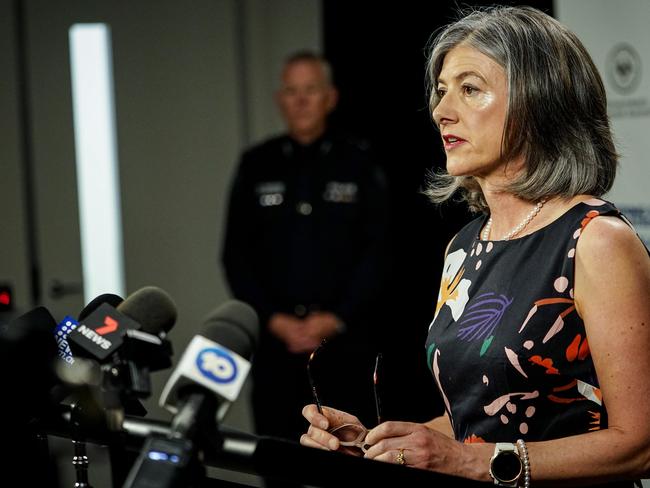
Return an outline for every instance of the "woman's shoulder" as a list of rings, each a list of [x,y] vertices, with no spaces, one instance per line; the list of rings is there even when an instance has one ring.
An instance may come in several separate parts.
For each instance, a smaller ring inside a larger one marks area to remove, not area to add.
[[[612,202],[599,198],[587,196],[582,196],[569,201],[564,204],[568,207],[561,216],[569,220],[577,220],[583,228],[592,218],[609,215],[621,218],[621,212]]]
[[[647,258],[648,252],[632,225],[619,211],[608,213],[603,213],[587,216],[588,221],[582,225],[577,247],[578,256],[599,260],[616,254],[631,255],[628,253],[636,253]]]
[[[621,239],[631,242],[640,240],[632,224],[613,203],[603,199],[591,197],[592,198],[581,199],[567,211],[565,215],[572,215],[580,224],[579,229],[580,241],[583,247],[591,244],[598,245],[608,245],[608,242],[597,242],[604,241],[620,242]]]
[[[604,329],[611,331],[614,326],[628,325],[647,321],[649,309],[648,300],[648,290],[650,290],[650,253],[631,225],[623,215],[619,213],[594,216],[583,226],[576,246],[575,263],[575,304],[580,315],[587,323],[605,323]],[[592,335],[597,327],[591,327]]]
[[[619,275],[622,279],[638,274],[650,276],[650,253],[630,222],[613,204],[607,202],[596,207],[600,210],[589,210],[585,215],[579,231],[579,237],[576,247],[576,271],[584,276],[594,275],[607,276],[614,280]]]
[[[563,233],[568,232],[572,237],[571,242],[579,238],[587,226],[595,219],[607,217],[613,220],[619,221],[624,225],[632,226],[614,204],[608,201],[602,199],[589,196],[580,196],[573,199],[562,201],[555,209],[555,215],[552,221],[544,225],[539,231],[535,231],[533,234]]]

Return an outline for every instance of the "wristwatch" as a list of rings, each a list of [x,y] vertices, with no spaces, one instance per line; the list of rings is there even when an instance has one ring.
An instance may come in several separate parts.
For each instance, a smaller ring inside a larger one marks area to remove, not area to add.
[[[517,487],[519,479],[523,471],[523,463],[521,459],[516,445],[512,443],[496,443],[495,449],[493,455],[490,460],[490,465],[489,472],[493,480],[495,485],[506,487]]]

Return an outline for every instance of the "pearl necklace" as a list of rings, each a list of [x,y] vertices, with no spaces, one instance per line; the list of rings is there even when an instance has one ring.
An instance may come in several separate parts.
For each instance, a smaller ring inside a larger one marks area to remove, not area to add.
[[[509,240],[520,233],[537,215],[540,211],[547,199],[543,198],[538,202],[527,216],[516,226],[508,233],[500,239],[494,239],[497,240]],[[482,240],[486,241],[489,240],[490,232],[492,224],[492,217],[490,217],[487,222],[482,233]]]

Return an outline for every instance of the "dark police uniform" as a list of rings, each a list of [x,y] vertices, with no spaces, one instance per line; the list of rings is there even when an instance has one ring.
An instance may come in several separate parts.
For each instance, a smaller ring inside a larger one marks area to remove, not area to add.
[[[323,404],[351,411],[372,426],[375,411],[372,393],[373,347],[373,322],[382,309],[381,297],[387,273],[388,194],[383,173],[371,160],[368,146],[329,132],[312,144],[304,147],[286,136],[275,138],[253,148],[244,154],[232,186],[223,255],[223,261],[230,286],[235,297],[251,304],[260,315],[261,332],[260,347],[253,360],[253,408],[258,433],[298,440],[308,425],[301,415],[303,405],[313,402],[306,371],[309,354],[292,354],[267,328],[269,317],[278,311],[302,317],[317,310],[333,312],[344,322],[343,331],[329,341],[314,359],[312,370]]]

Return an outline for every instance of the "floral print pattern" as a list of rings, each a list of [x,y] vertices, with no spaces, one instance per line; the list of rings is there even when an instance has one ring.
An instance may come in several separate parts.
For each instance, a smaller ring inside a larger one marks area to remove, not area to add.
[[[612,215],[626,220],[612,204],[598,198],[577,204],[546,227],[521,238],[505,241],[481,241],[478,235],[486,218],[479,218],[467,225],[453,241],[446,259],[434,319],[430,326],[427,341],[427,360],[444,399],[457,439],[466,442],[490,442],[524,440],[546,440],[605,428],[606,416],[583,322],[576,311],[573,294],[575,247],[583,229],[599,215]]]
[[[469,298],[468,291],[471,282],[467,279],[463,278],[465,271],[463,264],[467,254],[461,249],[459,249],[447,255],[444,265],[440,288],[434,318],[434,322],[442,306],[447,305],[451,310],[452,315],[456,321],[463,312],[466,304]]]

